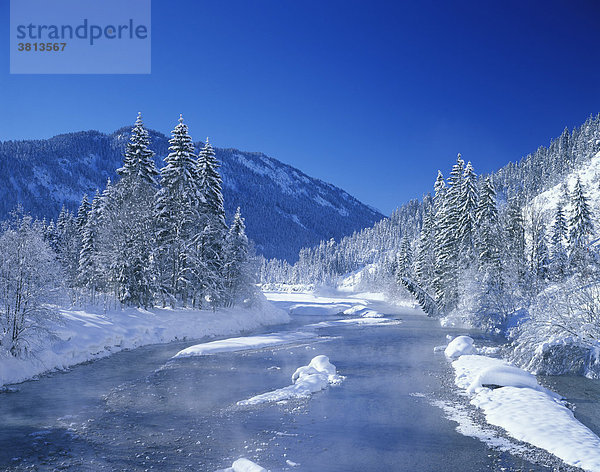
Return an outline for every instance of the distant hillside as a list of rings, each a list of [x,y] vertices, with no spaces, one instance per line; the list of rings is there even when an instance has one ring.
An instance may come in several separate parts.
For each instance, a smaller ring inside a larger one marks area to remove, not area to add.
[[[224,183],[225,206],[228,216],[232,216],[237,206],[241,206],[247,225],[247,233],[256,243],[258,252],[269,258],[274,257],[296,261],[300,247],[312,246],[324,239],[339,238],[371,225],[384,217],[381,213],[362,203],[338,187],[311,177],[292,167],[263,154],[229,149],[216,148]],[[92,194],[98,188],[103,189],[108,178],[116,178],[115,169],[121,166],[123,149],[129,137],[129,128],[122,128],[111,134],[106,134],[96,131],[85,131],[60,135],[46,140],[11,141],[0,142],[0,175],[5,176],[0,183],[0,219],[4,219],[19,202],[36,217],[55,218],[63,204],[72,209],[76,209],[84,193]],[[157,167],[163,167],[163,158],[168,154],[168,137],[155,131],[150,131]]]

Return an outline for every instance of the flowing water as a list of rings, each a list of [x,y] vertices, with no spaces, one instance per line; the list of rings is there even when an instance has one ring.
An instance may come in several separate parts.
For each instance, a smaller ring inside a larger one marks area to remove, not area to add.
[[[442,410],[431,405],[431,400],[452,397],[452,370],[442,354],[433,352],[433,347],[445,343],[448,331],[418,311],[406,309],[389,316],[402,320],[400,324],[381,326],[335,326],[318,330],[319,338],[296,345],[168,361],[172,356],[191,342],[149,346],[129,351],[16,386],[17,392],[0,394],[0,470],[62,470],[85,471],[120,470],[211,471],[229,466],[238,457],[246,457],[273,471],[286,470],[317,471],[427,471],[554,470],[512,455],[490,449],[481,441],[456,433],[456,423],[445,418]],[[289,385],[292,372],[319,354],[327,355],[346,380],[306,399],[247,407],[236,407],[236,402],[264,392]],[[598,433],[598,389],[588,399],[583,392],[573,399],[583,415],[590,415]],[[296,317],[292,324],[272,328],[268,331],[296,330],[301,325],[321,321],[324,317]]]

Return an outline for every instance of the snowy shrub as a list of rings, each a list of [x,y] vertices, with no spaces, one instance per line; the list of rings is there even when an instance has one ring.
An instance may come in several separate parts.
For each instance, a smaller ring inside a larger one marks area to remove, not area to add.
[[[534,371],[554,375],[565,373],[580,374],[597,377],[600,372],[596,353],[600,344],[600,282],[580,286],[575,278],[563,284],[551,286],[537,297],[530,309],[530,318],[512,333],[514,340],[513,356],[516,361]]]
[[[36,336],[45,331],[47,323],[55,314],[48,304],[61,280],[61,275],[55,255],[43,238],[41,228],[27,216],[23,217],[15,216],[10,223],[6,224],[0,237],[0,301],[0,349],[15,356],[28,353],[35,342]]]

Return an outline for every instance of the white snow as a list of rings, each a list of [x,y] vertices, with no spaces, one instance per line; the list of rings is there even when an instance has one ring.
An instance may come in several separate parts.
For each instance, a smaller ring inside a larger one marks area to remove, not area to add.
[[[529,388],[537,390],[543,389],[538,383],[535,376],[519,368],[509,365],[496,365],[484,369],[480,371],[475,379],[467,389],[467,393],[471,394],[476,392],[480,388],[487,385],[503,387],[509,386],[519,388]]]
[[[474,341],[471,337],[467,336],[458,336],[451,341],[446,348],[444,352],[447,358],[456,358],[462,355],[468,354],[472,354],[475,350],[474,345]]]
[[[576,419],[571,411],[546,393],[529,388],[504,387],[492,390],[484,389],[477,393],[471,402],[484,411],[487,421],[491,424],[504,428],[512,437],[548,451],[561,459],[568,464],[590,471],[600,471],[600,438]]]
[[[359,316],[369,318],[376,318],[383,317],[384,315],[375,310],[369,308],[362,304],[358,304],[351,307],[342,312],[345,315]]]
[[[471,396],[471,403],[483,411],[488,423],[503,428],[511,437],[528,443],[545,450],[558,457],[568,464],[590,471],[600,471],[600,438],[576,419],[571,411],[561,403],[558,395],[540,386],[533,375],[503,360],[479,355],[462,355],[452,363],[455,373],[455,384]],[[499,388],[488,388],[483,385],[500,386]]]
[[[337,374],[336,367],[330,363],[329,358],[323,355],[320,355],[313,358],[310,363],[306,366],[299,367],[292,375],[292,385],[269,392],[257,395],[245,400],[236,403],[240,406],[248,406],[260,404],[268,402],[275,402],[295,398],[305,398],[309,397],[314,393],[324,389],[331,384],[339,384],[344,378]]]
[[[322,304],[311,303],[313,304],[297,304],[290,307],[289,311],[290,315],[302,315],[325,316],[337,315],[342,313],[350,307],[346,304],[333,303],[329,304],[326,303]]]
[[[230,468],[217,470],[216,472],[268,472],[266,469],[255,463],[245,458],[240,458],[233,462],[232,466]]]
[[[600,208],[600,192],[592,190],[598,188],[600,174],[600,151],[587,163],[579,167],[568,175],[564,180],[567,184],[570,191],[572,190],[578,177],[585,188],[593,214],[598,216]],[[541,210],[547,222],[552,223],[557,205],[562,196],[562,183],[560,183],[535,197],[529,204],[529,207]],[[595,226],[598,229],[598,222],[596,217]],[[566,210],[569,211],[570,207],[568,204]]]
[[[326,321],[306,325],[306,328],[325,328],[337,326],[344,326],[351,325],[355,324],[363,326],[385,326],[401,324],[401,320],[396,320],[385,318],[377,317],[379,318],[354,318]]]
[[[345,310],[344,310],[343,314],[346,315],[359,315],[363,312],[367,310],[367,306],[366,306],[362,304],[357,304]]]
[[[255,307],[223,309],[215,312],[211,310],[175,309],[157,309],[147,310],[130,308],[121,310],[110,310],[105,313],[98,307],[83,309],[61,309],[58,321],[50,327],[55,334],[55,338],[45,338],[36,351],[34,356],[27,358],[17,358],[0,355],[0,385],[22,382],[48,371],[65,369],[77,364],[107,356],[123,349],[130,349],[149,344],[162,343],[186,339],[199,339],[203,337],[235,334],[262,326],[284,323],[289,321],[288,315],[268,302],[263,298]]]
[[[224,352],[230,352],[259,349],[293,343],[315,337],[315,333],[310,333],[298,331],[290,332],[272,333],[261,335],[250,336],[231,338],[194,345],[180,351],[172,359],[187,357],[201,356]]]

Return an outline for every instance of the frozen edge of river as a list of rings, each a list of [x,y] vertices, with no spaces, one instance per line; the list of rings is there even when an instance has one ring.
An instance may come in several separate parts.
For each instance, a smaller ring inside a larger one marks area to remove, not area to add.
[[[286,323],[290,321],[289,315],[262,297],[256,305],[250,308],[238,307],[218,310],[170,309],[155,308],[148,310],[133,308],[104,312],[98,307],[86,309],[61,309],[59,320],[49,327],[55,336],[44,340],[36,347],[35,355],[27,358],[18,358],[0,355],[0,387],[33,379],[42,374],[58,370],[65,370],[75,365],[105,357],[120,351],[152,344],[167,343],[172,341],[237,334],[264,326]]]

